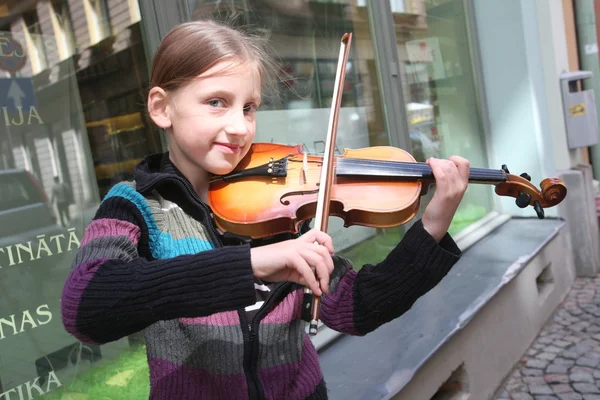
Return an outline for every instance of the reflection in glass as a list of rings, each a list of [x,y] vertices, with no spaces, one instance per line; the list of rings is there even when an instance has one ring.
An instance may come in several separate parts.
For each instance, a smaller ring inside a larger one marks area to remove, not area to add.
[[[425,161],[428,157],[447,158],[453,155],[459,155],[468,159],[473,167],[488,167],[482,128],[479,117],[471,48],[469,25],[464,2],[460,0],[417,0],[410,2],[413,7],[402,12],[393,12],[399,61],[404,83],[404,96],[408,118],[409,133],[413,154],[417,161]],[[451,233],[455,233],[486,215],[491,209],[491,188],[486,186],[470,185],[451,226]]]
[[[78,0],[29,1],[22,7],[10,7],[7,12],[16,13],[0,22],[0,168],[0,338],[0,398],[27,398],[31,396],[60,399],[69,398],[148,398],[148,378],[146,361],[137,355],[145,354],[137,335],[101,346],[82,343],[64,331],[61,320],[60,299],[63,286],[84,231],[108,188],[120,180],[131,178],[134,165],[146,154],[162,150],[157,130],[148,123],[144,110],[148,79],[148,65],[144,51],[136,1],[122,2]]]

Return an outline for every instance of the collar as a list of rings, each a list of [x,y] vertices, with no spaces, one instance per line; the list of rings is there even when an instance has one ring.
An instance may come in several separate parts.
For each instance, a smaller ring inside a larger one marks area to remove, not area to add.
[[[137,189],[140,193],[144,194],[153,190],[160,181],[167,180],[172,180],[172,178],[182,179],[189,184],[187,179],[177,168],[171,161],[169,157],[169,151],[162,153],[156,153],[146,156],[135,168],[133,174]]]

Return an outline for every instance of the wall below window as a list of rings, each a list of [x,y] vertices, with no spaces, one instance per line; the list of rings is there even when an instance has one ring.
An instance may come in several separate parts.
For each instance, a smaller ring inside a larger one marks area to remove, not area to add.
[[[553,311],[567,293],[574,279],[573,261],[570,255],[570,236],[562,220],[512,219],[468,249],[440,284],[419,299],[407,313],[363,337],[343,336],[320,352],[320,360],[331,398],[366,399],[429,400],[450,377],[457,380],[444,388],[456,388],[456,382],[462,387],[453,398],[488,399],[529,346]]]

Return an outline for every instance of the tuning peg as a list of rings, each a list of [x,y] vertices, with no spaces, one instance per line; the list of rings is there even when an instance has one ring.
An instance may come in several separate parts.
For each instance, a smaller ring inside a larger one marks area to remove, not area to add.
[[[537,199],[534,203],[534,208],[537,214],[539,219],[544,219],[545,215],[543,208],[542,208],[540,203]]]
[[[531,199],[531,195],[525,193],[521,191],[520,191],[518,196],[517,197],[515,202],[516,204],[519,208],[523,208],[527,207],[530,203]]]
[[[510,174],[509,170],[508,169],[506,164],[503,164],[501,168],[502,168],[502,171],[503,169],[505,173]]]
[[[531,176],[526,173],[522,173],[520,176],[524,178],[529,181],[531,181]]]

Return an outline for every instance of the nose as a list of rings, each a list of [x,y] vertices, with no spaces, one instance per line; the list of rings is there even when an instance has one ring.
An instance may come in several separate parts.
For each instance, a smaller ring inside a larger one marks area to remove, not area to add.
[[[226,134],[239,135],[244,135],[248,134],[249,130],[248,126],[248,122],[245,115],[243,110],[237,110],[232,112],[230,116],[228,123],[225,128]]]

